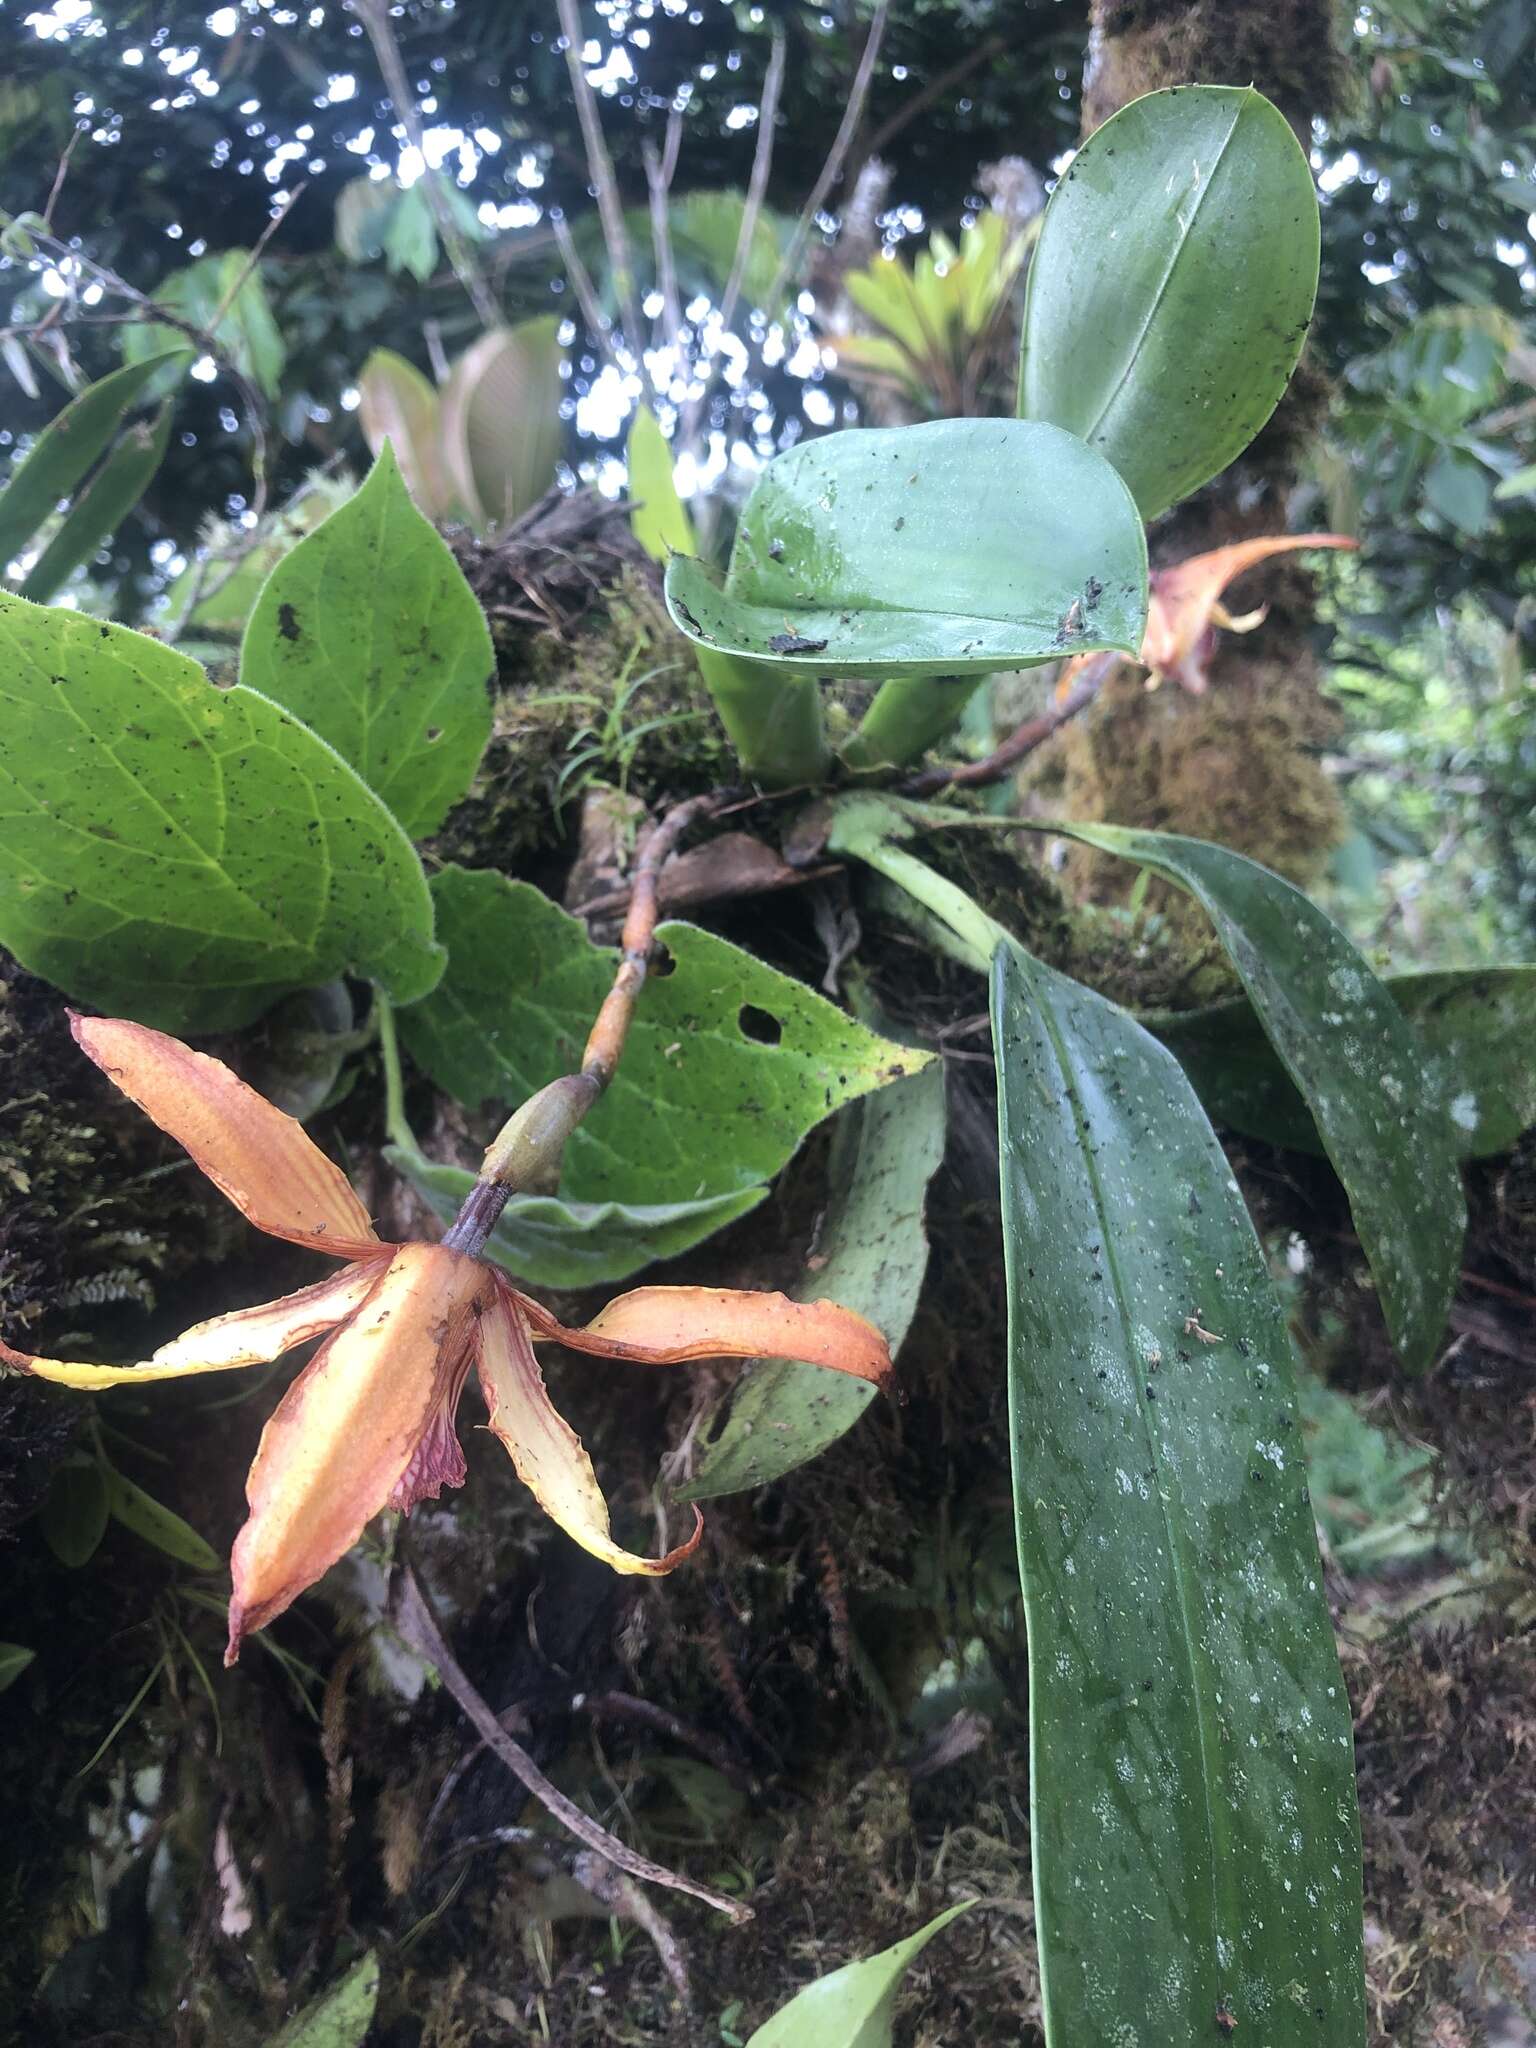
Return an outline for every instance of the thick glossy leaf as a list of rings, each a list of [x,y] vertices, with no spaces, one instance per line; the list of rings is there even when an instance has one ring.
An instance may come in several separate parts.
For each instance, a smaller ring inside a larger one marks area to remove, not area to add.
[[[468,787],[491,733],[490,681],[496,660],[485,618],[450,550],[413,501],[387,444],[360,489],[277,564],[261,593],[241,645],[241,679],[302,719],[354,767],[414,838],[432,833]]]
[[[77,498],[21,587],[21,595],[35,602],[47,602],[69,575],[108,539],[137,504],[159,468],[171,434],[173,407],[168,400],[154,419],[128,427],[95,476]]]
[[[559,406],[563,391],[557,317],[545,316],[482,337],[459,359],[441,393],[442,459],[451,492],[467,511],[472,523],[482,530],[506,526],[531,507],[553,483],[562,439]]]
[[[993,1024],[998,1063],[1015,1509],[1028,1629],[1033,1861],[1047,2040],[1056,2048],[1115,2042],[1216,2042],[1229,2017],[1246,2048],[1362,2048],[1361,1870],[1349,1710],[1321,1581],[1284,1317],[1228,1164],[1177,1061],[1121,1010],[1004,944],[994,961]]]
[[[432,906],[418,858],[392,816],[332,749],[284,710],[249,689],[218,690],[194,661],[160,642],[70,611],[0,596],[0,939],[24,964],[84,1002],[167,1029],[237,1028],[291,989],[318,985],[347,970],[374,977],[397,1001],[415,1001],[442,971],[432,939]]]
[[[82,1458],[64,1463],[55,1472],[38,1522],[51,1552],[66,1566],[77,1570],[88,1563],[100,1545],[110,1513],[103,1470],[94,1459]]]
[[[438,392],[424,374],[397,352],[380,348],[370,353],[359,375],[359,421],[371,452],[378,458],[387,443],[392,446],[407,485],[418,506],[433,522],[443,522],[459,510],[454,504],[442,462],[442,430]]]
[[[0,1642],[0,1692],[4,1692],[19,1679],[35,1660],[36,1652],[29,1648],[6,1642]]]
[[[1207,912],[1277,1053],[1306,1102],[1347,1195],[1393,1339],[1409,1368],[1424,1369],[1434,1357],[1457,1278],[1466,1218],[1453,1125],[1419,1045],[1397,1006],[1344,933],[1297,889],[1258,864],[1224,848],[1176,835],[1097,825],[1057,824],[1050,828],[1137,863],[1186,888]]]
[[[881,1330],[894,1358],[915,1313],[927,1262],[928,1247],[923,1214],[926,1189],[944,1154],[945,1086],[941,1063],[843,1109],[836,1123],[828,1169],[829,1209],[818,1236],[819,1261],[794,1290],[800,1299],[827,1298],[860,1312]],[[764,1484],[810,1460],[847,1432],[865,1411],[876,1390],[868,1384],[788,1360],[755,1364],[730,1393],[722,1426],[706,1437],[681,1500],[705,1500]]]
[[[257,265],[246,250],[234,249],[205,256],[168,277],[155,291],[152,300],[217,340],[228,358],[270,399],[276,399],[287,352]],[[126,327],[122,332],[125,360],[135,364],[163,349],[188,347],[188,339],[180,330],[149,322]],[[166,381],[162,375],[155,380],[157,395]]]
[[[1412,1026],[1436,1083],[1435,1096],[1449,1114],[1454,1146],[1461,1157],[1484,1158],[1509,1150],[1525,1130],[1536,1124],[1536,967],[1509,966],[1388,975],[1382,983]],[[1179,1058],[1213,1118],[1233,1129],[1289,1149],[1318,1153],[1325,1149],[1311,1115],[1248,1002],[1236,999],[1188,1013],[1165,1013],[1146,1021]]]
[[[632,502],[630,516],[634,536],[653,559],[664,565],[674,552],[692,555],[697,551],[693,527],[675,486],[671,445],[649,407],[643,404],[636,407],[627,442],[628,495]]]
[[[361,2048],[373,2022],[380,1982],[380,1967],[376,1952],[368,1951],[339,1982],[304,2007],[269,2043],[267,2048]]]
[[[892,2048],[895,2007],[905,1972],[934,1937],[975,1903],[966,1900],[947,1909],[911,1936],[872,1957],[849,1963],[808,1985],[751,2036],[746,2048]]]
[[[672,966],[647,980],[614,1082],[569,1142],[560,1192],[574,1201],[669,1204],[755,1189],[783,1166],[806,1132],[836,1108],[929,1063],[930,1056],[882,1039],[804,986],[720,938],[684,923],[667,923],[657,933]],[[401,1036],[413,1057],[449,1095],[470,1106],[489,1100],[511,1107],[578,1065],[588,1031],[612,982],[617,954],[591,944],[582,925],[528,884],[449,867],[431,884],[451,965],[439,989],[398,1017]]]
[[[486,1246],[485,1255],[532,1288],[578,1289],[620,1282],[652,1263],[677,1256],[756,1207],[769,1192],[766,1183],[694,1201],[641,1205],[613,1202],[581,1203],[554,1196],[518,1196],[509,1203]],[[384,1156],[424,1196],[443,1223],[451,1222],[474,1183],[474,1176],[463,1169],[433,1163],[391,1145]],[[819,1382],[835,1376],[809,1368]]]
[[[105,1466],[103,1473],[108,1509],[111,1516],[140,1539],[174,1559],[200,1571],[219,1571],[222,1561],[207,1542],[184,1519],[113,1468]]]
[[[1031,267],[1024,323],[1019,411],[1025,418],[1051,421],[1082,437],[1120,470],[1148,521],[1216,475],[1240,453],[1272,413],[1294,368],[1312,312],[1319,264],[1319,215],[1308,161],[1281,113],[1253,90],[1197,85],[1150,94],[1125,106],[1084,144],[1050,200]]]
[[[850,430],[803,442],[771,463],[747,500],[724,581],[702,561],[679,556],[667,567],[666,600],[678,626],[702,646],[805,673],[890,676],[955,675],[1055,661],[1067,654],[1113,648],[1134,656],[1141,643],[1147,608],[1146,539],[1135,506],[1116,472],[1072,435],[1040,422],[966,418],[903,428]]]
[[[129,365],[97,381],[71,401],[38,438],[28,455],[16,465],[0,500],[0,569],[16,556],[63,499],[67,498],[110,444],[128,410],[140,398],[153,373],[174,361],[188,361],[185,346]]]

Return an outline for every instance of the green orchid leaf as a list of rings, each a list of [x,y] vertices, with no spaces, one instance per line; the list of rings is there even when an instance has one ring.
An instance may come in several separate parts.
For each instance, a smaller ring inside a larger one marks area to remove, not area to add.
[[[21,596],[38,603],[47,602],[80,564],[94,555],[139,502],[159,468],[169,442],[174,406],[167,400],[153,420],[129,426],[75,502],[21,586]]]
[[[461,512],[454,502],[443,467],[439,391],[416,366],[390,349],[372,350],[359,375],[359,421],[371,452],[377,457],[391,445],[406,483],[419,508],[432,521],[441,523]]]
[[[36,1652],[29,1648],[6,1642],[0,1642],[0,1694],[6,1690],[19,1679],[35,1660]]]
[[[488,685],[495,672],[495,655],[485,618],[452,553],[413,501],[387,443],[361,488],[279,561],[263,587],[243,638],[240,679],[301,718],[351,764],[413,837],[430,835],[467,789],[491,734],[492,715]]]
[[[16,465],[0,498],[0,569],[16,556],[64,499],[68,497],[112,443],[128,410],[139,400],[154,373],[174,361],[184,363],[190,358],[184,346],[124,367],[95,382],[74,398],[38,437],[28,454]]]
[[[647,979],[614,1082],[569,1142],[560,1193],[574,1201],[669,1205],[755,1189],[780,1169],[810,1129],[836,1108],[928,1064],[931,1056],[880,1038],[807,988],[718,937],[684,923],[667,923],[656,934],[671,966]],[[582,925],[527,883],[449,866],[433,879],[432,890],[451,964],[439,988],[397,1018],[401,1037],[414,1059],[443,1090],[462,1103],[516,1106],[545,1084],[577,1068],[590,1026],[612,982],[618,955],[590,942]]]
[[[829,1209],[817,1239],[822,1261],[794,1290],[801,1300],[829,1299],[855,1310],[878,1326],[895,1356],[916,1310],[929,1253],[923,1213],[926,1188],[942,1160],[945,1135],[945,1092],[943,1064],[938,1063],[840,1111],[834,1130],[828,1171]],[[754,1365],[727,1398],[724,1420],[703,1442],[690,1479],[677,1498],[687,1501],[716,1498],[773,1481],[816,1456],[852,1428],[876,1394],[871,1385],[792,1361],[773,1360]]]
[[[1515,965],[1386,975],[1383,984],[1412,1027],[1435,1082],[1434,1096],[1448,1112],[1455,1151],[1463,1158],[1486,1158],[1508,1151],[1536,1121],[1536,967]],[[1318,1154],[1326,1150],[1313,1119],[1249,1003],[1239,998],[1188,1013],[1161,1013],[1143,1020],[1179,1058],[1214,1120],[1244,1134],[1289,1149]]]
[[[874,1956],[842,1966],[804,1988],[750,2037],[746,2048],[892,2048],[895,2007],[904,1974],[931,1940],[976,1902],[967,1900],[947,1909],[915,1933]]]
[[[1069,429],[1110,461],[1125,479],[1148,521],[1213,477],[1238,456],[1273,412],[1293,371],[1311,317],[1319,270],[1320,216],[1307,158],[1281,113],[1252,89],[1193,85],[1150,94],[1123,107],[1084,144],[1050,199],[1031,266],[1023,330],[1019,413]]]
[[[450,493],[479,531],[504,528],[528,510],[553,484],[563,436],[559,407],[563,391],[557,318],[551,314],[484,335],[458,360],[440,394],[441,458]]]
[[[222,1561],[207,1542],[184,1519],[109,1465],[102,1468],[109,1515],[145,1542],[170,1557],[200,1571],[219,1571]]]
[[[519,1196],[510,1201],[486,1246],[485,1255],[532,1288],[577,1289],[621,1282],[652,1263],[676,1257],[758,1206],[769,1191],[766,1184],[701,1199],[663,1204],[581,1203],[554,1196]],[[443,1223],[451,1223],[474,1183],[474,1176],[466,1170],[429,1161],[398,1146],[388,1146],[383,1156],[422,1194]]]
[[[368,1951],[337,1983],[308,2004],[269,2041],[268,2048],[361,2048],[373,2023],[380,1983],[380,1966],[376,1952]]]
[[[1046,2039],[1055,2048],[1114,2042],[1202,2043],[1230,2030],[1251,2048],[1359,2048],[1364,2038],[1361,1865],[1350,1720],[1317,1554],[1286,1322],[1228,1164],[1177,1061],[1124,1012],[1005,943],[993,963],[993,1031],[998,1066],[1015,1512],[1028,1631],[1033,1860]]]
[[[79,999],[162,1028],[185,1031],[237,1029],[293,989],[319,985],[346,971],[372,977],[397,1001],[414,1001],[441,973],[441,953],[432,939],[432,905],[418,857],[391,815],[332,748],[283,709],[247,688],[218,689],[193,660],[161,642],[62,608],[43,608],[0,594],[0,940],[28,967]]]
[[[1466,1218],[1453,1123],[1423,1052],[1397,1005],[1341,930],[1301,892],[1260,865],[1221,847],[1176,835],[1099,825],[1054,824],[1050,829],[1138,863],[1189,891],[1206,911],[1278,1056],[1308,1105],[1331,1162],[1343,1183],[1394,1342],[1410,1369],[1424,1369],[1433,1360],[1457,1280]]]
[[[675,486],[671,445],[649,407],[642,403],[635,409],[626,449],[631,527],[636,539],[654,561],[665,565],[674,552],[694,556],[697,546],[691,521]]]
[[[54,1473],[38,1522],[48,1547],[60,1563],[71,1569],[83,1568],[95,1554],[104,1536],[109,1516],[107,1488],[101,1467],[93,1458],[84,1457],[67,1460]]]
[[[770,463],[747,501],[724,580],[702,561],[677,556],[666,569],[666,600],[676,624],[701,647],[804,674],[890,677],[973,674],[1058,660],[1064,655],[1111,648],[1134,655],[1141,645],[1147,605],[1146,538],[1134,504],[1115,470],[1074,436],[1041,422],[961,418],[902,428],[848,430],[801,443]]]

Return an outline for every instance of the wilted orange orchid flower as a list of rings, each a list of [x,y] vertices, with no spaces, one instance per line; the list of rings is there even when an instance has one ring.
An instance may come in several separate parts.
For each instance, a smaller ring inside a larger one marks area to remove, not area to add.
[[[381,1242],[355,1192],[294,1119],[267,1102],[220,1061],[134,1022],[70,1016],[76,1041],[114,1084],[171,1135],[256,1228],[345,1261],[339,1273],[279,1300],[198,1323],[138,1366],[114,1367],[37,1358],[0,1345],[0,1362],[87,1391],[265,1363],[328,1330],[331,1334],[287,1390],[267,1424],[248,1478],[249,1517],[234,1543],[227,1664],[236,1661],[243,1638],[281,1613],[357,1541],[369,1520],[386,1506],[405,1510],[466,1477],[454,1414],[471,1366],[477,1370],[493,1431],[542,1508],[575,1540],[621,1573],[666,1574],[698,1546],[702,1516],[687,1541],[657,1559],[635,1556],[612,1541],[607,1505],[583,1445],[549,1400],[533,1344],[550,1338],[597,1356],[657,1365],[713,1356],[786,1356],[884,1384],[892,1366],[884,1337],[862,1317],[834,1303],[798,1304],[781,1295],[694,1287],[644,1287],[620,1296],[583,1329],[570,1330],[477,1256],[484,1232],[456,1225],[442,1244]]]
[[[1305,549],[1356,549],[1358,541],[1339,534],[1311,533],[1261,538],[1229,545],[1151,572],[1148,616],[1139,658],[1154,682],[1170,676],[1192,694],[1203,694],[1207,687],[1207,665],[1214,650],[1216,627],[1245,634],[1262,623],[1266,607],[1234,617],[1219,602],[1226,588],[1249,568],[1274,555]],[[1064,669],[1055,692],[1059,700],[1069,694],[1078,671],[1095,656],[1079,656]]]

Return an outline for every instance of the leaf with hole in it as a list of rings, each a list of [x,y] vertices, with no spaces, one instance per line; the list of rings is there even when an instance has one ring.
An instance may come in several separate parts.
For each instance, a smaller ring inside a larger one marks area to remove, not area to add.
[[[675,485],[671,446],[650,408],[642,403],[636,407],[626,447],[631,527],[637,541],[654,560],[664,565],[673,553],[695,554],[696,543],[692,524]]]
[[[557,317],[544,316],[486,334],[459,358],[441,392],[442,462],[451,492],[479,531],[504,528],[526,512],[553,484],[563,436],[559,408],[563,392]]]
[[[1145,535],[1133,501],[1114,469],[1073,435],[1039,422],[962,418],[912,427],[848,430],[802,443],[770,463],[747,500],[724,579],[700,560],[678,556],[667,565],[666,598],[674,621],[699,646],[805,674],[891,677],[974,674],[1111,648],[1134,656],[1141,645],[1148,610]]]
[[[102,1472],[109,1515],[145,1542],[170,1557],[199,1571],[218,1571],[222,1561],[207,1542],[184,1519],[109,1465]]]
[[[546,1195],[521,1195],[510,1200],[485,1248],[485,1256],[531,1287],[573,1289],[618,1283],[653,1263],[678,1256],[759,1205],[769,1191],[765,1183],[738,1191],[670,1204],[583,1203]],[[384,1158],[419,1191],[444,1223],[451,1223],[474,1184],[474,1175],[464,1169],[433,1163],[398,1146],[387,1146]]]
[[[931,1939],[976,1903],[968,1899],[944,1911],[917,1932],[875,1955],[844,1965],[807,1986],[750,2037],[746,2048],[892,2048],[895,2007],[905,1973]]]
[[[1359,2048],[1364,2038],[1361,1869],[1349,1708],[1323,1593],[1284,1316],[1227,1161],[1175,1059],[1121,1010],[1004,943],[993,962],[993,1024],[998,1073],[1015,1514],[1028,1629],[1033,1863],[1046,2038],[1053,2048],[1121,2040],[1200,2043],[1232,2029],[1251,2048]]]
[[[267,2048],[361,2048],[373,2023],[380,1983],[380,1966],[376,1952],[369,1951],[334,1985],[314,1999],[268,2041]]]
[[[894,1357],[913,1319],[927,1263],[924,1203],[926,1190],[944,1155],[946,1086],[941,1062],[841,1110],[834,1129],[827,1176],[829,1209],[816,1240],[820,1260],[794,1290],[800,1299],[831,1299],[862,1314],[882,1331]],[[753,1366],[726,1397],[723,1422],[710,1433],[706,1424],[690,1478],[676,1496],[683,1501],[706,1500],[765,1484],[806,1463],[844,1435],[863,1414],[876,1390],[868,1384],[787,1360],[767,1360]]]
[[[35,1660],[36,1652],[30,1648],[6,1642],[0,1642],[0,1692],[4,1692],[22,1676]]]
[[[38,1521],[45,1540],[58,1561],[72,1569],[82,1568],[95,1555],[106,1529],[110,1511],[103,1469],[93,1458],[83,1457],[68,1460],[56,1469]]]
[[[1245,448],[1275,409],[1297,361],[1317,293],[1320,216],[1307,158],[1280,111],[1254,90],[1201,85],[1152,93],[1123,107],[1082,146],[1049,201],[1030,270],[1022,339],[1019,413],[1071,430],[1116,466],[1148,521],[1222,471]]]
[[[648,976],[614,1081],[567,1146],[560,1192],[574,1202],[687,1203],[756,1188],[783,1166],[808,1131],[839,1106],[929,1064],[930,1055],[882,1039],[805,986],[714,935],[683,923],[666,923],[656,935],[666,955]],[[528,884],[448,866],[431,883],[450,966],[438,990],[398,1016],[400,1036],[414,1059],[444,1091],[465,1104],[517,1105],[545,1084],[578,1068],[590,1026],[613,981],[618,954],[589,942],[584,926]]]
[[[162,642],[82,615],[0,595],[0,940],[28,967],[79,999],[162,1028],[183,1031],[231,1029],[253,1020],[283,994],[351,971],[375,979],[399,1002],[425,994],[442,969],[432,934],[432,904],[418,857],[395,820],[340,756],[283,709],[247,688],[218,689],[195,662]]]
[[[0,499],[0,569],[18,554],[64,498],[68,497],[110,445],[129,409],[139,400],[152,376],[167,364],[189,360],[184,346],[124,367],[97,381],[73,399],[40,435],[28,454],[15,466]]]
[[[372,351],[359,374],[359,422],[371,453],[377,458],[387,444],[391,445],[406,483],[420,510],[436,524],[463,514],[451,491],[443,464],[441,411],[438,391],[420,370],[394,351],[382,348]]]
[[[174,406],[167,400],[153,419],[128,427],[87,486],[80,492],[48,545],[21,585],[21,595],[34,602],[47,603],[71,573],[113,535],[141,498],[159,469],[168,445]]]
[[[1466,1217],[1451,1116],[1410,1027],[1367,963],[1330,918],[1297,889],[1255,862],[1222,847],[1177,835],[1108,826],[1054,823],[1049,829],[1142,865],[1190,892],[1206,911],[1284,1067],[1307,1102],[1331,1162],[1343,1183],[1394,1342],[1411,1370],[1431,1363],[1457,1281]]]
[[[1464,1158],[1484,1158],[1508,1151],[1536,1121],[1536,967],[1515,965],[1386,975],[1382,984],[1409,1021],[1435,1081],[1435,1097],[1448,1112],[1455,1149]],[[1245,1134],[1290,1149],[1319,1154],[1325,1150],[1314,1121],[1249,1003],[1240,998],[1190,1012],[1157,1014],[1143,1020],[1180,1059],[1213,1119]]]
[[[433,832],[469,785],[491,733],[490,683],[496,660],[485,617],[452,553],[413,501],[387,443],[361,488],[277,563],[261,592],[241,645],[241,680],[300,717],[352,765],[414,838]]]

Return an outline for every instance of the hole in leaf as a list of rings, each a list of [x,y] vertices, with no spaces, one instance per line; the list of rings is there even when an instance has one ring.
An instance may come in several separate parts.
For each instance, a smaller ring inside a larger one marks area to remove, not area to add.
[[[750,1004],[744,1004],[739,1011],[738,1022],[743,1035],[757,1042],[771,1046],[779,1044],[782,1038],[782,1025],[779,1019],[760,1007]]]
[[[675,972],[677,964],[675,958],[663,944],[654,944],[647,971],[650,978],[663,978]]]
[[[425,733],[425,738],[428,743],[433,743],[440,739],[442,735],[442,728],[433,727],[427,729]]]

